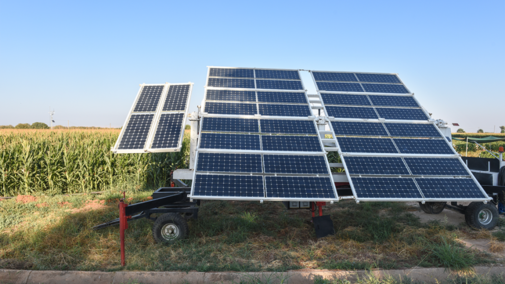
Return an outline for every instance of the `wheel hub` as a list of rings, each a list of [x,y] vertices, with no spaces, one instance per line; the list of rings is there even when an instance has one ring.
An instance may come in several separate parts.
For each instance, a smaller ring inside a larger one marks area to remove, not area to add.
[[[162,227],[161,232],[161,236],[165,239],[170,241],[178,238],[180,233],[178,226],[177,226],[174,224],[166,224]]]
[[[480,211],[478,215],[479,221],[482,225],[487,225],[491,223],[493,216],[492,212],[488,209],[484,209]]]

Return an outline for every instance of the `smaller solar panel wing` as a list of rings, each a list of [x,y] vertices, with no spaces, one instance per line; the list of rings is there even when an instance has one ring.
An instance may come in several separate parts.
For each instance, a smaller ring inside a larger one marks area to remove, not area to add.
[[[198,155],[197,172],[218,172],[241,173],[262,173],[262,166],[261,155],[257,154],[237,154],[215,153],[199,153]]]
[[[298,117],[306,117],[311,116],[311,112],[308,105],[289,105],[285,104],[281,105],[267,104],[259,104],[259,111],[261,115],[266,116],[275,116]]]
[[[323,101],[325,105],[363,105],[367,106],[371,105],[366,95],[357,95],[339,94],[325,93],[321,93],[321,96]]]
[[[363,90],[360,84],[358,83],[341,83],[325,82],[317,81],[317,86],[320,91],[335,91],[356,92],[363,92]]]
[[[468,176],[469,174],[465,167],[463,166],[458,158],[404,158],[411,171],[413,175],[431,175],[438,176],[442,175],[453,176]]]
[[[378,106],[388,106],[409,107],[420,107],[413,97],[409,96],[394,96],[374,95],[370,95],[369,97],[373,104],[373,105]]]
[[[312,72],[315,80],[318,81],[343,81],[343,82],[347,81],[354,82],[358,80],[354,74],[355,73],[347,73],[327,72]]]
[[[391,136],[404,137],[436,137],[440,138],[442,137],[436,127],[432,124],[422,124],[400,123],[384,123],[389,132]]]
[[[272,198],[299,198],[322,199],[336,198],[330,178],[316,177],[278,177],[266,176],[266,196]]]
[[[328,116],[332,116],[336,118],[350,118],[371,119],[378,119],[378,117],[374,109],[373,108],[355,107],[342,107],[330,106],[326,106],[326,111],[327,109]]]
[[[260,150],[260,144],[259,135],[233,134],[202,133],[200,139],[200,148],[207,149],[222,149],[245,150]]]
[[[154,138],[151,148],[157,149],[172,148],[176,148],[180,146],[179,143],[181,139],[183,129],[183,125],[184,113],[166,113],[161,115],[157,127]]]
[[[389,136],[385,129],[382,123],[364,122],[348,122],[338,121],[336,122],[331,122],[333,130],[336,135],[366,136]]]
[[[256,88],[259,89],[273,89],[294,90],[303,90],[303,85],[302,87],[301,81],[276,80],[261,80],[257,79],[256,82]]]
[[[313,121],[303,120],[260,120],[261,126],[261,133],[273,133],[294,134],[318,134]]]
[[[409,172],[403,161],[401,157],[346,157],[345,162],[350,175],[409,175]]]
[[[258,120],[254,119],[248,119],[228,118],[224,118],[204,117],[202,124],[202,131],[221,132],[232,132],[255,133],[259,133],[259,129]]]
[[[421,199],[422,197],[412,178],[353,178],[352,182],[358,198],[368,199],[383,198]]]
[[[337,140],[342,151],[342,152],[353,153],[398,153],[391,139],[387,138],[361,138],[341,137],[337,137]]]
[[[379,74],[359,73],[355,73],[358,78],[360,82],[367,82],[388,83],[401,83],[401,82],[397,76],[392,74]]]
[[[138,99],[134,108],[134,112],[152,112],[156,111],[158,104],[163,92],[164,85],[150,85],[148,86],[143,86],[141,93]]]
[[[258,102],[284,103],[298,103],[307,104],[307,101],[304,93],[300,92],[257,92],[258,98]]]
[[[295,155],[264,155],[265,173],[288,174],[328,174],[328,171],[325,159],[323,156]]]
[[[257,108],[256,104],[234,103],[207,102],[206,101],[204,111],[210,114],[217,114],[240,115],[253,115],[257,114]]]
[[[255,72],[256,78],[275,79],[285,79],[300,80],[299,74],[298,71],[288,70],[268,70],[256,69]]]
[[[308,152],[320,152],[322,151],[320,143],[318,137],[312,136],[281,136],[267,135],[263,135],[262,140],[263,150],[268,151],[285,151]]]
[[[208,86],[211,87],[233,88],[250,88],[254,89],[255,87],[254,80],[252,79],[238,79],[216,78],[209,78],[208,81]]]
[[[477,185],[474,180],[469,178],[467,179],[439,178],[415,178],[416,182],[426,198],[441,199],[447,199],[451,200],[458,199],[465,199],[488,198],[480,189]]]
[[[254,78],[254,74],[253,69],[246,69],[226,68],[210,68],[209,75],[209,77],[221,77],[250,78]]]
[[[189,84],[171,85],[168,91],[162,110],[165,111],[184,111],[186,108],[189,95],[190,88]]]
[[[427,120],[429,119],[427,115],[420,109],[414,109],[394,108],[376,108],[376,110],[381,118],[389,119],[394,120]]]
[[[223,90],[207,90],[206,96],[206,100],[209,101],[240,101],[255,102],[256,100],[256,96],[254,91],[243,91]]]
[[[228,175],[217,175],[197,174],[194,183],[193,192],[193,196],[218,197],[239,197],[246,198],[257,197],[259,198],[264,197],[263,180],[263,176],[250,176]]]
[[[133,114],[130,118],[127,124],[124,132],[121,138],[118,149],[143,149],[145,145],[154,116],[154,114]]]
[[[375,84],[363,83],[362,85],[365,91],[365,92],[380,93],[409,93],[409,91],[403,85],[383,84]]]
[[[446,140],[440,139],[393,139],[398,148],[400,153],[407,154],[455,154],[454,150],[448,145]]]

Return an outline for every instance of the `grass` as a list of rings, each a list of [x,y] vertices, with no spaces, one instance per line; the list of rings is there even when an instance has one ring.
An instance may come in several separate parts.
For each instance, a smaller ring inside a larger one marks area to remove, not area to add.
[[[145,219],[130,222],[126,235],[127,270],[158,271],[284,271],[303,268],[330,269],[399,269],[417,266],[465,269],[477,264],[488,263],[488,255],[459,246],[456,239],[472,232],[457,228],[449,228],[439,223],[421,224],[404,203],[359,203],[343,201],[324,208],[324,214],[331,214],[337,234],[321,239],[316,239],[309,210],[286,210],[281,202],[249,202],[203,201],[198,220],[189,221],[190,237],[171,246],[155,245],[151,233],[152,221]],[[121,191],[117,189],[100,195],[52,196],[37,195],[29,202],[23,203],[24,198],[0,201],[0,268],[83,270],[96,270],[113,271],[120,270],[119,233],[118,226],[94,232],[91,227],[118,217],[117,204]],[[126,195],[130,202],[146,200],[152,192],[129,190]]]
[[[370,273],[361,279],[359,278],[355,281],[352,282],[347,280],[339,279],[324,279],[320,276],[316,276],[315,279],[314,284],[350,284],[354,283],[359,284],[421,284],[426,282],[415,281],[407,277],[403,278],[396,278],[389,276],[379,278]],[[501,275],[479,275],[475,276],[471,276],[463,277],[460,276],[452,277],[444,281],[437,281],[434,283],[447,284],[505,284],[505,278]]]

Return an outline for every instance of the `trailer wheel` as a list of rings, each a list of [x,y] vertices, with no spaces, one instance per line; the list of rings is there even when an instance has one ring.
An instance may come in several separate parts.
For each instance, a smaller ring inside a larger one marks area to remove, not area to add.
[[[497,225],[499,217],[497,207],[490,203],[485,204],[480,202],[473,202],[465,209],[465,219],[467,224],[473,229],[484,229],[491,230]]]
[[[425,204],[423,204],[420,202],[419,204],[421,209],[426,213],[429,214],[437,214],[441,213],[444,209],[446,204],[445,202],[425,202]]]
[[[178,240],[185,239],[188,235],[189,231],[187,223],[185,219],[179,215],[174,213],[168,213],[162,215],[158,217],[154,223],[153,228],[153,237],[157,243],[169,244],[173,243]]]

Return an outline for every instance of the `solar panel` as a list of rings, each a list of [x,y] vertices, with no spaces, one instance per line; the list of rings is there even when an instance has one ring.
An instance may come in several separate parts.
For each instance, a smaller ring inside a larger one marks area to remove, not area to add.
[[[326,72],[312,72],[316,81],[357,81],[357,80],[356,76],[352,73],[346,73]]]
[[[402,158],[396,157],[345,157],[345,161],[349,174],[354,175],[409,175],[409,172],[404,163]]]
[[[208,81],[208,86],[211,87],[235,88],[255,88],[254,80],[252,79],[233,79],[213,78],[209,78]]]
[[[332,116],[336,118],[351,118],[372,119],[378,119],[377,115],[374,109],[373,108],[353,107],[344,107],[326,106],[326,111],[327,109],[328,116]]]
[[[299,74],[298,71],[284,70],[265,70],[257,69],[255,70],[256,78],[277,79],[289,79],[300,80]]]
[[[339,121],[337,122],[331,122],[333,130],[336,135],[345,135],[366,136],[389,136],[385,129],[382,123],[360,122],[345,122]]]
[[[404,158],[413,175],[431,175],[438,176],[442,175],[455,176],[465,176],[469,175],[469,174],[458,158]]]
[[[366,95],[357,95],[339,94],[325,93],[321,93],[322,101],[323,99],[324,104],[329,105],[329,104],[338,105],[364,105],[368,106],[371,105]]]
[[[462,179],[440,178],[417,178],[415,179],[421,190],[426,198],[442,199],[447,198],[447,199],[474,198],[487,198],[488,196],[484,195],[480,189],[475,182],[471,179]]]
[[[153,120],[154,114],[133,114],[130,118],[123,134],[122,133],[121,141],[119,145],[119,149],[143,149]]]
[[[401,83],[401,82],[396,75],[384,74],[375,74],[355,73],[358,78],[360,82],[369,82],[388,83]]]
[[[322,151],[320,143],[319,138],[315,136],[281,136],[267,135],[263,135],[262,140],[263,150],[268,151],[288,151],[311,152],[320,152]]]
[[[206,133],[202,133],[200,139],[200,148],[207,149],[223,149],[246,150],[260,150],[260,146],[259,135],[232,134],[224,134]]]
[[[152,112],[156,111],[160,99],[165,85],[155,85],[153,86],[143,86],[141,93],[135,105],[134,112]]]
[[[373,84],[363,83],[362,85],[365,91],[366,92],[387,93],[409,93],[409,91],[403,85],[383,84]]]
[[[183,129],[183,125],[184,113],[169,113],[165,114],[161,114],[154,137],[151,148],[159,149],[168,148],[176,148],[180,146],[179,144]]]
[[[313,121],[303,120],[304,121],[298,120],[260,120],[261,128],[261,133],[273,133],[296,134],[318,134],[316,129]]]
[[[162,110],[165,111],[184,111],[186,108],[189,95],[190,85],[189,84],[185,85],[170,85]]]
[[[300,92],[257,92],[258,98],[258,102],[274,102],[289,103],[300,103],[307,104],[307,101],[304,93]]]
[[[437,137],[441,138],[442,136],[433,124],[419,124],[397,123],[386,123],[385,125],[391,135],[391,136],[408,137]]]
[[[409,96],[392,96],[374,95],[370,95],[369,97],[373,104],[373,105],[378,106],[389,106],[410,107],[420,107],[413,97]]]
[[[257,154],[235,154],[213,153],[198,153],[198,161],[196,170],[200,172],[218,172],[241,173],[262,173],[262,166],[261,155]]]
[[[259,89],[274,89],[295,90],[303,90],[303,85],[302,87],[301,81],[296,81],[274,80],[258,80],[257,78],[256,83],[256,87]]]
[[[267,197],[276,198],[336,198],[330,178],[314,177],[276,177],[266,176],[266,193]]]
[[[259,111],[261,115],[268,116],[284,116],[295,117],[293,116],[302,117],[306,117],[312,115],[308,105],[288,105],[284,104],[280,105],[266,104],[259,104]]]
[[[427,139],[393,139],[398,148],[400,153],[407,154],[455,154],[454,150],[449,146],[445,140],[441,139],[437,140]]]
[[[254,119],[249,119],[227,118],[219,118],[207,117],[203,118],[202,127],[202,131],[225,132],[234,132],[255,133],[259,133],[259,127],[258,120]]]
[[[379,117],[387,119],[396,120],[427,120],[429,119],[425,113],[420,109],[412,109],[390,108],[376,108],[377,111],[379,115]]]
[[[205,107],[205,112],[212,114],[218,114],[241,115],[253,115],[257,114],[257,108],[256,104],[233,103],[222,103],[210,102],[206,102]]]
[[[363,92],[363,90],[360,84],[358,83],[339,83],[325,82],[317,81],[317,86],[320,91],[338,91],[359,92]]]
[[[398,153],[391,139],[387,138],[359,138],[341,137],[337,137],[338,142],[342,152],[353,153]]]
[[[255,102],[256,100],[256,96],[254,91],[242,91],[222,90],[207,90],[207,93],[206,100],[225,101],[244,101]]]
[[[209,75],[211,77],[231,77],[250,78],[254,78],[254,76],[253,69],[244,69],[224,68],[210,68]]]
[[[264,155],[265,173],[288,174],[329,174],[326,162],[324,156],[294,155]]]
[[[194,182],[193,193],[196,196],[221,197],[239,197],[243,198],[258,197],[264,197],[263,182],[263,176],[250,176],[228,175],[213,175],[197,174]]]
[[[409,198],[416,199],[421,199],[422,197],[412,178],[353,178],[352,181],[358,198],[400,198],[405,199]]]

